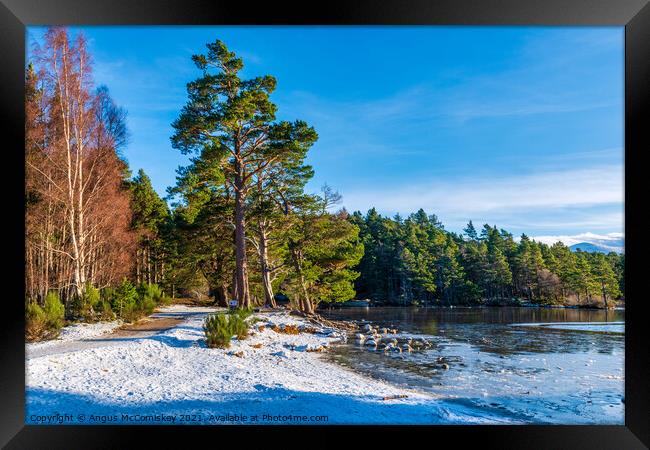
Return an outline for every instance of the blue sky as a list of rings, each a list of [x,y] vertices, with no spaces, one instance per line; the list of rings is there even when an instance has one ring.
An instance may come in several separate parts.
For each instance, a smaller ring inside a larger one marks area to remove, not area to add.
[[[421,208],[436,214],[448,230],[460,231],[470,218],[478,225],[488,222],[516,233],[547,238],[595,235],[618,238],[623,231],[623,157],[624,29],[620,27],[230,27],[75,27],[86,34],[94,61],[95,83],[106,84],[117,103],[127,109],[131,141],[123,153],[134,173],[144,167],[161,196],[175,181],[175,169],[189,160],[170,145],[171,124],[186,101],[185,84],[200,75],[189,57],[204,52],[206,43],[220,38],[245,60],[244,77],[273,74],[279,83],[273,97],[280,119],[303,119],[315,127],[320,137],[307,158],[317,174],[307,187],[316,192],[325,182],[342,193],[342,205],[352,211],[376,207],[382,214],[407,214]],[[30,27],[28,40],[39,39],[44,29]]]

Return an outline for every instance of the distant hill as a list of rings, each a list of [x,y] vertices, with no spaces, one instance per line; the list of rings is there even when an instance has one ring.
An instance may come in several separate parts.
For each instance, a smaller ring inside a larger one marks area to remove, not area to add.
[[[583,233],[572,235],[558,235],[536,236],[532,237],[535,241],[544,243],[550,246],[558,242],[561,242],[569,247],[570,251],[598,252],[606,254],[612,252],[624,254],[625,239],[624,234],[619,232],[615,232],[603,234],[598,234],[591,232],[583,232]]]
[[[575,244],[570,246],[569,249],[574,252],[578,250],[586,252],[593,252],[608,253],[613,251],[617,253],[623,253],[623,247],[624,243],[622,239],[619,241],[606,241],[606,243],[597,243],[583,242]]]

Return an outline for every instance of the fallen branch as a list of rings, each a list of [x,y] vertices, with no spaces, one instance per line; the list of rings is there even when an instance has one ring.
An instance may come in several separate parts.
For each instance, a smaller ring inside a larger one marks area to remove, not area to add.
[[[323,326],[334,328],[341,330],[355,331],[357,328],[356,324],[350,322],[344,321],[338,321],[326,319],[319,315],[313,315],[307,317],[310,322],[318,325]]]

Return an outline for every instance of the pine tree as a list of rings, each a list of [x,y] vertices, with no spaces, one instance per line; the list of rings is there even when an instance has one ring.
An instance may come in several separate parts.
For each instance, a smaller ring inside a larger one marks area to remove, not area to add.
[[[355,294],[353,282],[360,274],[351,269],[360,262],[365,250],[359,236],[359,228],[350,222],[346,214],[330,214],[326,211],[327,195],[322,197],[310,196],[304,198],[302,204],[294,209],[293,216],[294,223],[287,233],[287,239],[284,253],[287,263],[294,269],[285,275],[283,282],[304,312],[311,313],[319,302],[338,302],[352,299]]]
[[[616,274],[610,262],[604,254],[598,253],[594,253],[591,258],[592,266],[591,272],[594,277],[594,282],[599,284],[603,301],[606,308],[608,307],[608,299],[612,299],[618,297],[620,294]]]
[[[247,308],[250,304],[246,223],[247,199],[256,182],[275,163],[303,157],[306,150],[317,138],[315,131],[304,122],[275,122],[276,106],[268,99],[276,86],[276,79],[269,75],[245,80],[239,78],[244,62],[230,51],[222,41],[207,44],[207,54],[193,55],[192,60],[202,72],[202,76],[187,85],[188,100],[179,117],[172,125],[175,130],[171,144],[185,153],[198,151],[211,152],[234,198],[234,206],[236,285],[236,295],[240,305]]]
[[[169,208],[164,200],[160,198],[156,191],[154,190],[150,179],[141,168],[136,175],[128,184],[131,191],[131,206],[133,213],[131,223],[132,228],[137,232],[139,241],[136,256],[136,283],[164,283],[165,258],[165,243],[162,239],[164,228],[171,219]]]
[[[466,228],[463,230],[468,239],[475,241],[478,240],[478,235],[476,230],[471,220],[470,220]]]

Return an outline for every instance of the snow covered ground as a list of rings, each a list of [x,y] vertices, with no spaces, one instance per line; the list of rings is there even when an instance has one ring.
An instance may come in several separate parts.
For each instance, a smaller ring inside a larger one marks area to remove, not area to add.
[[[82,331],[67,331],[59,342],[28,345],[26,360],[26,423],[121,424],[209,424],[232,423],[277,424],[287,423],[324,424],[362,424],[513,423],[512,419],[497,415],[488,415],[460,403],[448,403],[438,396],[399,387],[368,377],[323,359],[321,354],[306,350],[335,345],[344,337],[334,330],[321,328],[319,333],[282,334],[271,330],[272,325],[304,324],[303,319],[277,312],[257,314],[262,320],[255,324],[253,336],[241,341],[234,339],[230,349],[210,349],[206,347],[202,327],[204,318],[215,309],[175,305],[160,309],[156,317],[181,316],[186,320],[170,329],[157,333],[146,333],[141,336],[113,337],[102,333],[116,324],[80,327]],[[49,347],[45,353],[39,345]],[[70,345],[84,341],[84,345]]]
[[[117,328],[122,325],[122,321],[116,320],[117,321],[92,323],[81,323],[72,325],[62,328],[59,336],[55,339],[40,342],[30,343],[26,345],[27,350],[34,350],[59,345],[63,343],[85,339],[94,338],[112,332]]]

